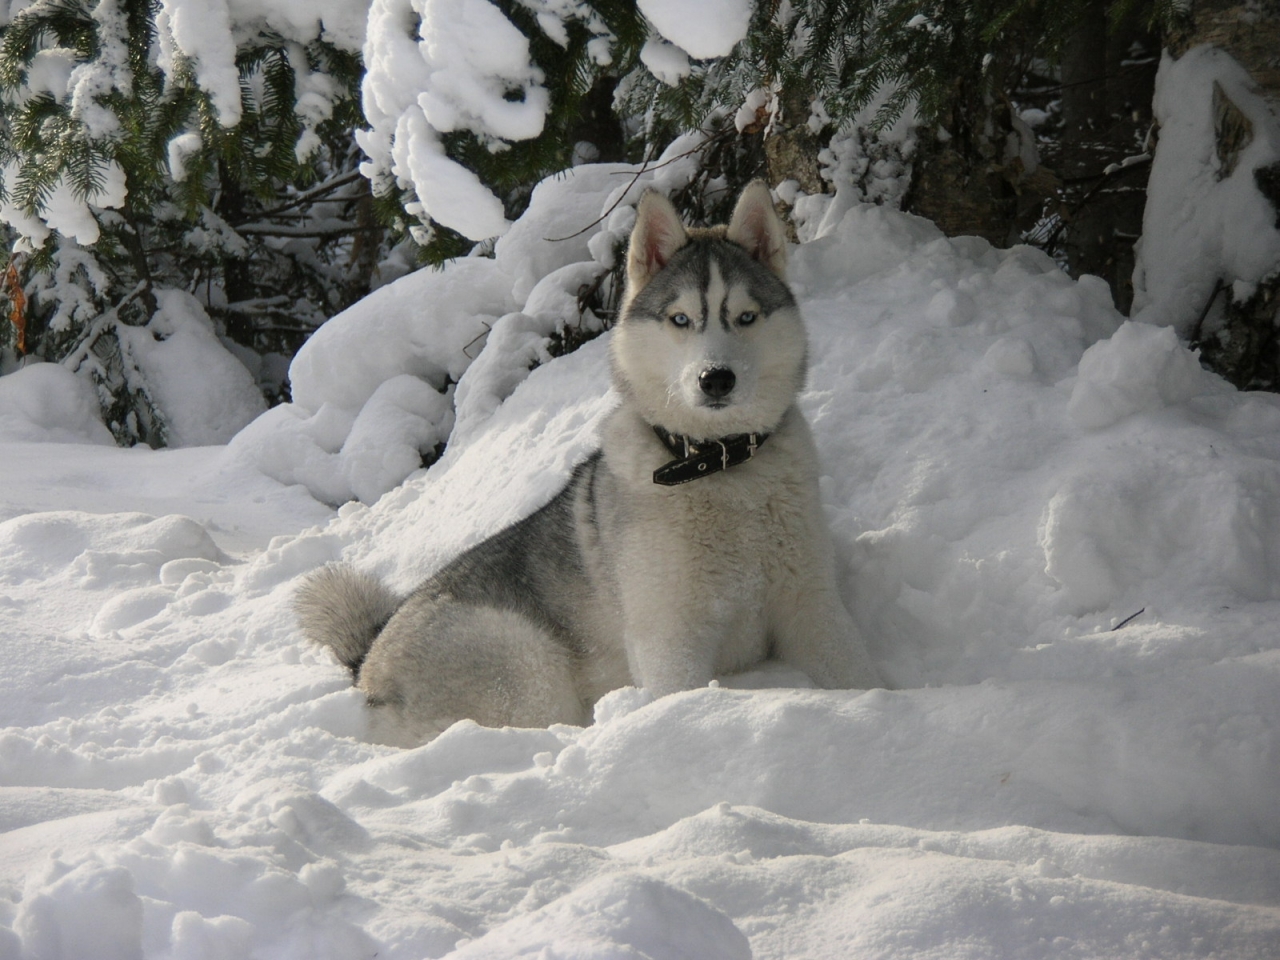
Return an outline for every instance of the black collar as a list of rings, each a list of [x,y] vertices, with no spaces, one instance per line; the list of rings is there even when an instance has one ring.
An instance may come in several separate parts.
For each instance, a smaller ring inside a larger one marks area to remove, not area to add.
[[[723,471],[752,459],[757,449],[770,435],[762,433],[737,434],[708,440],[693,440],[686,436],[673,434],[659,426],[653,425],[654,432],[676,459],[658,468],[653,474],[654,483],[665,485],[678,485]]]

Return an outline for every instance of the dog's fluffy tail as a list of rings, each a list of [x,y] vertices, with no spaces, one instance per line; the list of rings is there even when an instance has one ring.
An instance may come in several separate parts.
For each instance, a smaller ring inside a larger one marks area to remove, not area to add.
[[[377,579],[341,564],[331,564],[308,576],[295,595],[294,606],[302,632],[311,640],[331,649],[339,661],[351,670],[354,679],[358,679],[360,668],[375,639],[402,601]]]

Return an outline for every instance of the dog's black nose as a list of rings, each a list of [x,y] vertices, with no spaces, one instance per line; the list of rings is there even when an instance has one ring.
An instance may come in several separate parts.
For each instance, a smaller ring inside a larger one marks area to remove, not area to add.
[[[704,394],[713,399],[721,399],[727,396],[734,388],[736,381],[736,377],[733,371],[728,368],[719,367],[706,369],[699,375],[699,385]]]

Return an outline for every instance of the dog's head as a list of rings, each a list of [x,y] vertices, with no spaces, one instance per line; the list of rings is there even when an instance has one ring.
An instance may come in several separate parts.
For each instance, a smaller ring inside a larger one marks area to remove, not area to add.
[[[785,233],[764,183],[756,180],[742,192],[729,225],[705,230],[686,230],[668,199],[650,190],[640,202],[628,252],[626,293],[611,348],[614,380],[649,422],[675,433],[702,439],[774,429],[805,380],[806,338],[795,301],[785,281]]]

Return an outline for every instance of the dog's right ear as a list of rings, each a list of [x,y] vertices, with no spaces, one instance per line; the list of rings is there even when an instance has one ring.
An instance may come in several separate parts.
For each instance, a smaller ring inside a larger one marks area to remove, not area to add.
[[[629,293],[634,296],[668,263],[671,257],[689,240],[677,211],[665,196],[651,189],[644,192],[637,209],[637,219],[630,238],[627,265],[627,277]]]
[[[757,179],[749,183],[740,196],[727,229],[726,238],[742,247],[757,261],[761,263],[785,280],[786,262],[786,241],[785,228],[774,207],[767,184],[763,180]]]

